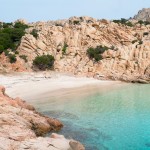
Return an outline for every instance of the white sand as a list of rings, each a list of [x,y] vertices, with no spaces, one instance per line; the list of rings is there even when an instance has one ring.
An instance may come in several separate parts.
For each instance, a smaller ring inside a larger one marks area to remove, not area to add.
[[[100,86],[104,86],[106,85],[108,86],[120,83],[121,82],[113,81],[105,81],[97,80],[92,78],[78,77],[66,75],[65,74],[55,73],[49,72],[46,76],[49,78],[45,78],[45,74],[42,72],[40,73],[22,73],[7,75],[0,75],[0,85],[2,85],[6,87],[6,93],[10,96],[14,98],[17,97],[19,97],[25,100],[30,101],[44,99],[47,94],[47,96],[52,95],[61,95],[61,92],[68,91],[68,93],[70,89],[78,89],[78,92],[83,92],[83,89],[86,90],[90,87],[94,85]]]

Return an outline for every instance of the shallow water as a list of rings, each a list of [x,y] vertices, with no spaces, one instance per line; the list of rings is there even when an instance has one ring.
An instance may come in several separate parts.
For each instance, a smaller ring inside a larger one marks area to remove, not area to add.
[[[49,98],[50,99],[37,104],[40,111],[50,116],[55,117],[61,120],[64,124],[64,128],[58,133],[63,134],[67,137],[72,138],[79,141],[85,145],[87,150],[150,150],[150,85],[132,84],[128,84],[124,86],[113,85],[112,89],[105,87],[103,89],[95,90],[95,92],[90,92],[87,95],[87,90],[85,96],[83,96],[85,91],[81,91],[81,93],[77,94],[72,97],[70,91],[68,95],[63,93],[62,98],[59,94],[59,98],[54,96]]]

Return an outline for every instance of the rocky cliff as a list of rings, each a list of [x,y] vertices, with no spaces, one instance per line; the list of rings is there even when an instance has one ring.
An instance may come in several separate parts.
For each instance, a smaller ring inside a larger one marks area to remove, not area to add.
[[[18,98],[14,99],[13,99],[9,97],[5,94],[5,88],[1,86],[0,87],[0,139],[0,149],[3,150],[23,150],[27,149],[32,150],[56,150],[60,149],[65,150],[84,150],[84,148],[79,142],[72,140],[65,139],[64,136],[59,135],[55,134],[52,134],[51,137],[41,137],[41,136],[50,131],[56,131],[62,128],[62,126],[63,126],[61,122],[55,119],[44,116],[35,111],[34,107],[30,105]]]
[[[39,31],[37,40],[31,34],[26,34],[22,39],[21,45],[18,49],[19,53],[28,57],[29,63],[28,61],[29,66],[32,66],[32,61],[37,55],[48,54],[52,54],[56,59],[54,68],[58,71],[65,72],[71,72],[78,75],[88,76],[98,78],[105,76],[105,78],[109,78],[118,79],[129,81],[133,81],[145,79],[149,80],[150,54],[150,25],[142,25],[138,23],[131,27],[105,20],[97,20],[92,18],[86,17],[82,17],[78,18],[74,17],[67,20],[56,22],[49,22],[41,23],[43,22],[33,24],[30,30],[35,29]],[[103,59],[98,62],[90,59],[87,55],[87,49],[90,47],[95,47],[101,45],[109,47],[111,48],[103,53]],[[64,44],[67,44],[66,52],[64,55],[62,51]]]
[[[149,21],[150,21],[150,8],[143,8],[143,9],[139,11],[137,15],[134,16],[135,21],[136,20]]]
[[[30,24],[30,28],[26,30],[27,34],[22,38],[21,43],[17,50],[20,53],[18,54],[27,56],[28,62],[26,63],[15,66],[9,66],[10,70],[15,68],[15,70],[31,70],[33,60],[36,56],[46,54],[52,54],[55,58],[54,70],[61,72],[70,72],[74,74],[79,75],[101,79],[101,78],[110,79],[129,81],[134,82],[143,82],[148,83],[150,79],[150,24],[142,24],[135,20],[132,20],[132,26],[120,23],[116,23],[112,21],[104,20],[100,20],[94,19],[90,17],[72,17],[71,19],[65,20],[42,22],[38,22]],[[102,54],[102,59],[98,62],[93,59],[90,59],[87,54],[87,49],[91,47],[96,48],[94,47],[101,46],[109,47],[109,49]],[[33,30],[37,31],[38,36],[36,37],[30,34]],[[7,63],[3,63],[3,68],[7,68]],[[22,60],[17,63],[23,63]],[[65,54],[64,51],[64,46],[65,48]]]

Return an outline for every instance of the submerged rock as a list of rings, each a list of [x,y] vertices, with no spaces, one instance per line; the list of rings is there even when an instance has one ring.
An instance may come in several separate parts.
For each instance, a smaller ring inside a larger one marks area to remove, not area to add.
[[[73,150],[85,150],[85,149],[82,144],[76,141],[72,140],[69,142],[69,144],[72,149]]]

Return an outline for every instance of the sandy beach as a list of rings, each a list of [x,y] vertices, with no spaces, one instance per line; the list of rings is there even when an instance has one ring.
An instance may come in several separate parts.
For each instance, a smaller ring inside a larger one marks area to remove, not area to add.
[[[82,77],[78,77],[71,75],[59,73],[49,72],[45,75],[44,71],[39,73],[18,73],[6,75],[0,75],[0,85],[1,85],[5,86],[7,94],[14,98],[19,97],[27,101],[32,103],[33,102],[38,101],[42,99],[45,99],[51,96],[55,96],[58,97],[63,95],[64,96],[75,93],[74,94],[76,95],[77,93],[81,95],[83,94],[81,93],[87,93],[91,92],[96,89],[102,87],[107,86],[111,87],[115,84],[119,84],[122,82],[114,81],[104,81],[98,80],[91,78]]]

